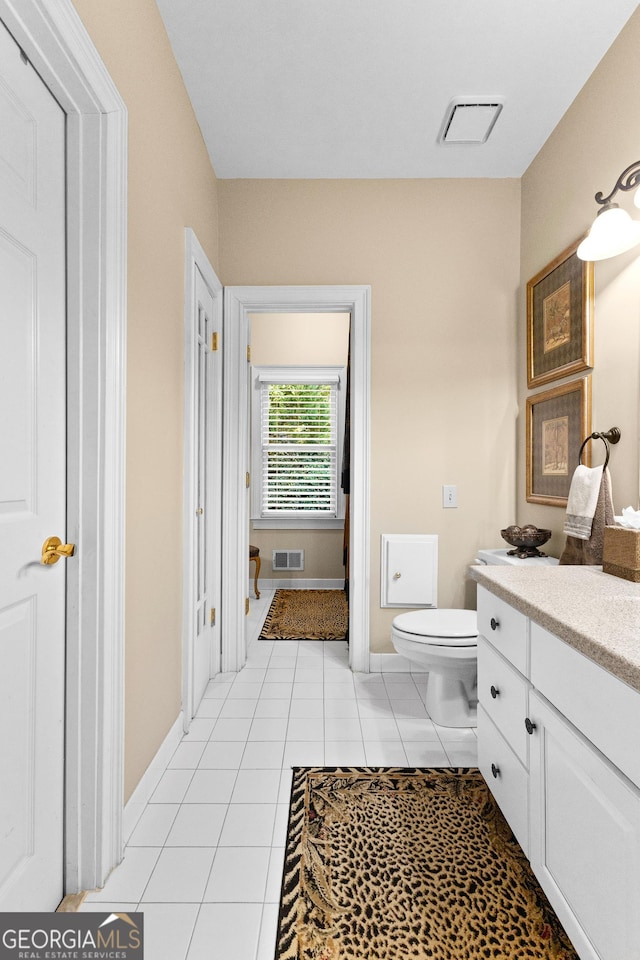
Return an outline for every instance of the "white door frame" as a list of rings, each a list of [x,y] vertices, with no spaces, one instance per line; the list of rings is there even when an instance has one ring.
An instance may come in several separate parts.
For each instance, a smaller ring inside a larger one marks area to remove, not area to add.
[[[198,269],[213,295],[215,312],[214,325],[217,330],[222,330],[223,288],[193,230],[185,228],[185,289],[184,452],[183,563],[183,727],[187,732],[195,709],[193,687],[193,650],[195,631],[193,601],[195,544],[193,518],[197,508],[196,497],[198,438],[196,434],[196,398],[194,360],[195,353],[194,332],[194,315],[197,309],[195,297],[195,274]],[[219,558],[215,561],[216,577],[220,566],[220,544],[215,542],[214,525],[208,521],[206,527],[208,535],[207,550],[211,558]],[[215,469],[213,490],[208,491],[207,499],[220,509],[221,497],[220,471]],[[213,404],[220,410],[222,402],[221,385],[219,381],[212,385],[214,392]]]
[[[370,582],[369,520],[370,486],[369,468],[370,426],[370,286],[250,286],[225,288],[224,310],[223,505],[222,551],[225,562],[222,573],[222,671],[236,671],[243,667],[246,657],[245,616],[249,535],[249,513],[245,478],[249,468],[249,418],[247,349],[250,333],[249,314],[259,312],[334,312],[349,312],[351,316],[350,348],[351,380],[351,477],[349,637],[350,665],[353,671],[369,672],[369,604]]]
[[[68,402],[68,514],[66,538],[78,545],[76,560],[67,566],[67,593],[65,887],[67,893],[100,886],[122,857],[123,747],[124,535],[127,115],[124,104],[70,0],[0,0],[0,17],[67,114],[67,229],[68,335],[67,358]]]

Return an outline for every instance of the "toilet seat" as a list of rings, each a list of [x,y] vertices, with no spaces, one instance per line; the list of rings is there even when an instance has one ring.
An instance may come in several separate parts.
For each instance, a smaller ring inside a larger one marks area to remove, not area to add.
[[[398,615],[392,622],[392,629],[403,634],[414,642],[437,646],[456,647],[477,647],[477,611],[457,609],[431,609],[413,611]]]

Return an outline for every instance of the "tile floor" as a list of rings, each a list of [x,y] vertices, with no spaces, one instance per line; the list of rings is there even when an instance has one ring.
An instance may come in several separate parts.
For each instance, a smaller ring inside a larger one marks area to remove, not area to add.
[[[253,601],[249,620],[247,666],[238,674],[219,675],[209,684],[188,735],[183,738],[129,838],[123,862],[112,874],[103,889],[87,895],[82,910],[144,911],[145,917],[145,960],[273,960],[292,765],[370,765],[457,766],[477,764],[476,731],[439,728],[428,718],[424,704],[425,676],[400,673],[357,675],[349,671],[347,645],[342,642],[256,640],[274,592],[262,591],[261,601]]]

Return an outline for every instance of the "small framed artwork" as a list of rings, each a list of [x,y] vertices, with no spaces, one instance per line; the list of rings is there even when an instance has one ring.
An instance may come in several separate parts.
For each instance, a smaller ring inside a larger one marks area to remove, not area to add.
[[[527,283],[527,383],[530,388],[589,369],[593,366],[593,306],[594,300],[593,263],[580,260],[575,253],[580,240],[575,242]]]
[[[528,502],[560,506],[566,506],[572,476],[577,465],[582,442],[591,432],[591,377],[587,376],[527,398],[526,443],[526,498]],[[590,444],[588,444],[584,456],[585,465],[590,466]]]

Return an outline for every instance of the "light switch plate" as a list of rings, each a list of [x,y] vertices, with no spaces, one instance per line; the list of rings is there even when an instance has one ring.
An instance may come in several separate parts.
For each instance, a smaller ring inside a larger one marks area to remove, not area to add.
[[[458,505],[457,500],[457,485],[443,485],[443,508],[447,509],[450,508],[457,508]]]

